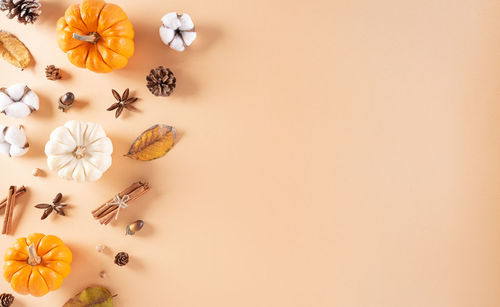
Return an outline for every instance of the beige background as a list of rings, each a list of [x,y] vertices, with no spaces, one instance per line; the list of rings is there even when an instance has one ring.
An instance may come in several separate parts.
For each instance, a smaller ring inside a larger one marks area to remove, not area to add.
[[[153,0],[116,2],[126,10],[136,29],[136,52],[126,69],[101,76],[71,66],[55,43],[55,21],[73,1],[45,0],[43,15],[35,26],[24,26],[0,16],[0,27],[18,35],[32,51],[37,65],[22,72],[0,61],[0,86],[26,81],[41,97],[41,110],[18,122],[0,115],[0,122],[25,125],[32,147],[28,155],[17,159],[0,158],[0,190],[6,192],[9,184],[27,185],[30,191],[15,208],[15,235],[0,238],[0,250],[4,250],[15,238],[35,231],[60,235],[74,252],[73,271],[58,291],[39,299],[17,296],[17,306],[59,306],[87,285],[101,284],[118,294],[116,306],[224,307],[287,306],[375,306],[386,307],[409,306],[443,307],[500,306],[500,226],[499,220],[500,148],[499,102],[500,88],[500,2],[487,0],[437,0],[405,1],[395,0],[253,1]],[[68,183],[50,172],[43,178],[31,177],[32,167],[46,168],[43,147],[51,131],[69,119],[92,120],[102,124],[114,143],[113,166],[97,184]],[[176,126],[180,136],[176,146],[166,157],[147,164],[122,157],[139,132],[158,122]],[[93,208],[138,178],[149,181],[154,189],[137,204],[123,212],[117,224],[102,228],[89,214]],[[163,46],[156,31],[162,14],[174,11],[191,13],[200,35],[189,50],[180,54]],[[170,98],[156,98],[147,91],[144,79],[149,69],[161,64],[172,68],[178,79],[178,87]],[[110,88],[122,91],[128,86],[140,99],[141,114],[126,113],[118,121],[106,109],[113,101]],[[32,208],[33,204],[49,201],[60,190],[72,206],[67,217],[53,216],[40,222],[41,211]],[[56,99],[66,91],[73,91],[79,101],[66,115],[56,109]],[[133,238],[123,236],[125,224],[139,217],[146,221],[145,229]],[[64,69],[65,79],[57,82],[45,81],[43,68],[52,63]],[[113,264],[113,254],[123,250],[132,255],[130,265],[120,268]],[[93,247],[100,242],[110,247],[105,255],[96,253]],[[7,282],[0,282],[0,291],[10,291]],[[97,274],[103,269],[109,274],[103,281]]]

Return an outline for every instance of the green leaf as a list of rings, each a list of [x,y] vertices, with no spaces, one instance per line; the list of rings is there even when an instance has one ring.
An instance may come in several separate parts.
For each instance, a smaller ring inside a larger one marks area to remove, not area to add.
[[[65,303],[62,307],[113,307],[113,301],[112,303],[113,296],[109,290],[103,287],[97,286],[89,287],[84,290],[76,295]]]

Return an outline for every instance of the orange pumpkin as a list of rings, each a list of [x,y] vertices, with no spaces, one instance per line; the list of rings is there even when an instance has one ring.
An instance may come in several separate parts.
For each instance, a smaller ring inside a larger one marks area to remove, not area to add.
[[[68,58],[71,63],[79,67],[88,69],[95,72],[102,73],[110,72],[116,69],[120,69],[126,66],[129,58],[134,54],[134,30],[132,25],[124,11],[118,5],[107,3],[102,0],[85,0],[80,5],[76,4],[71,6],[66,10],[65,15],[58,20],[57,25],[57,41],[60,48],[66,53]]]
[[[5,261],[4,266],[4,277],[10,284],[13,290],[20,294],[30,294],[34,296],[42,296],[51,291],[58,289],[71,270],[72,253],[69,248],[65,246],[62,240],[56,236],[52,235],[46,235],[39,233],[34,233],[25,238],[21,238],[17,239],[13,246],[7,249],[4,257]]]

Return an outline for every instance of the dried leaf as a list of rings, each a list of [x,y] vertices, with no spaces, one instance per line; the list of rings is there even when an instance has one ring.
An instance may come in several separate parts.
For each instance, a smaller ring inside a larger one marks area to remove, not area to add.
[[[113,307],[113,301],[112,303],[113,296],[109,290],[103,287],[97,286],[89,287],[84,290],[76,295],[65,303],[62,307]]]
[[[175,128],[167,125],[158,124],[144,131],[133,143],[126,155],[131,158],[142,161],[148,161],[162,157],[173,147],[176,134]]]
[[[0,57],[1,57],[12,65],[18,67],[22,69],[26,68],[31,62],[31,58],[30,54],[28,50],[22,42],[15,36],[9,33],[0,30]]]

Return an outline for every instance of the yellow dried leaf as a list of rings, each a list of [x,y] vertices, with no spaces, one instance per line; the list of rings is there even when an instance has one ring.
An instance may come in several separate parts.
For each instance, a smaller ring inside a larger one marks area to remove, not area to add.
[[[158,125],[153,126],[142,133],[133,143],[128,152],[127,156],[133,159],[144,161],[154,160],[163,156],[173,147],[176,135],[175,128],[170,126],[158,124]]]
[[[13,65],[22,69],[26,68],[30,64],[31,60],[30,54],[28,50],[22,42],[15,36],[9,33],[0,30],[0,56],[6,61]]]

